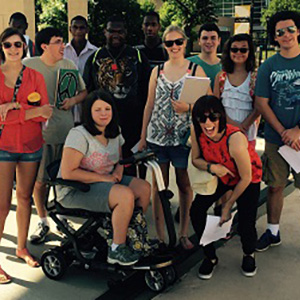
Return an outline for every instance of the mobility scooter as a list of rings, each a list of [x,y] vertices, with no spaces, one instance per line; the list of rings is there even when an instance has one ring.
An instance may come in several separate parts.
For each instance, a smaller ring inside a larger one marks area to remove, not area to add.
[[[177,279],[174,267],[175,257],[169,254],[161,254],[157,251],[155,251],[147,257],[142,258],[134,265],[126,267],[117,264],[113,265],[106,263],[108,246],[106,241],[99,232],[108,215],[104,213],[94,212],[81,209],[74,209],[64,208],[57,200],[56,186],[61,185],[67,186],[78,189],[84,192],[89,192],[89,185],[84,183],[56,178],[60,165],[60,161],[56,161],[49,165],[47,169],[50,180],[48,181],[49,189],[53,190],[54,198],[50,201],[46,200],[46,207],[50,216],[66,237],[59,246],[54,247],[44,252],[41,258],[41,265],[44,272],[47,277],[54,280],[61,279],[70,265],[75,264],[83,265],[86,269],[95,268],[102,270],[108,270],[116,273],[124,279],[134,272],[144,272],[145,282],[150,289],[157,292],[161,291],[167,286],[174,283]],[[172,192],[165,189],[164,183],[161,171],[154,153],[147,149],[119,162],[124,165],[133,165],[144,164],[154,172],[157,181],[160,199],[162,204],[167,229],[169,237],[168,249],[174,249],[176,242],[176,233],[170,206],[170,200],[173,196]],[[58,217],[58,215],[81,218],[86,220],[77,231],[71,233]]]

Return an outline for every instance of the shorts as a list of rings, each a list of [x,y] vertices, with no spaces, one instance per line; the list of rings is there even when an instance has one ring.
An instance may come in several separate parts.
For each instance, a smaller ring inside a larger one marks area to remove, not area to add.
[[[295,187],[300,189],[300,173],[296,174],[290,167],[289,165],[282,157],[278,152],[280,146],[272,143],[266,142],[265,147],[265,151],[261,158],[263,166],[263,176],[262,180],[269,186],[274,187],[284,187],[287,183],[288,177],[292,171],[295,181]]]
[[[43,148],[40,148],[40,149],[32,153],[14,153],[6,151],[0,150],[0,161],[3,162],[37,162],[41,161],[42,158]]]
[[[66,208],[82,209],[90,211],[107,213],[111,212],[108,201],[110,191],[116,183],[110,182],[99,182],[90,184],[90,191],[86,193],[79,190],[74,189],[66,187],[57,187],[58,197],[58,201]],[[119,184],[129,186],[131,182],[134,177],[124,175],[122,179]]]
[[[37,176],[36,181],[40,182],[44,182],[48,180],[49,178],[48,174],[46,169],[48,165],[54,161],[62,158],[63,144],[52,145],[50,144],[44,144],[43,147],[43,153],[38,172]]]
[[[158,159],[159,164],[162,164],[171,162],[174,167],[176,168],[183,169],[187,169],[188,165],[188,159],[190,151],[190,147],[185,146],[181,145],[175,146],[161,146],[151,143],[147,143],[150,148],[156,155]]]

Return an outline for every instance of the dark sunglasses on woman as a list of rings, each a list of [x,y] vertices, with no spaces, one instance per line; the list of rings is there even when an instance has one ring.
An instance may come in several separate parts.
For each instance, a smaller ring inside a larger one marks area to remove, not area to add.
[[[172,40],[164,41],[164,43],[168,49],[169,48],[171,47],[175,44],[174,43],[178,46],[179,46],[183,45],[184,41],[184,39],[182,38],[178,38],[180,39]]]
[[[13,43],[7,42],[3,42],[2,44],[4,49],[8,49],[12,47],[13,45],[17,48],[21,48],[23,46],[23,42],[19,41]]]
[[[211,122],[215,122],[220,119],[221,115],[220,113],[214,113],[212,112],[208,115],[203,114],[205,115],[203,115],[198,118],[198,122],[203,123],[205,123],[207,119],[208,118],[209,118]]]
[[[297,30],[297,26],[289,26],[284,28],[278,29],[276,31],[276,35],[277,37],[281,37],[284,36],[285,32],[287,31],[292,34],[296,32]]]
[[[229,50],[233,53],[238,53],[239,51],[243,54],[247,53],[249,50],[248,48],[243,48],[245,47],[239,48],[234,47]]]

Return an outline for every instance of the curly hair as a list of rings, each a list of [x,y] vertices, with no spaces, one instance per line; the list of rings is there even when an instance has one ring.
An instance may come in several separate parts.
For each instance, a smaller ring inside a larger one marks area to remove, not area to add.
[[[234,69],[234,63],[231,58],[230,55],[230,50],[233,43],[234,42],[236,42],[247,41],[249,50],[248,57],[246,63],[245,62],[247,72],[254,71],[255,67],[255,58],[254,45],[251,36],[248,34],[237,34],[233,36],[229,38],[229,39],[225,44],[221,59],[222,67],[225,72],[229,73],[233,73]]]
[[[270,19],[268,23],[267,29],[269,36],[271,44],[276,45],[274,46],[279,46],[279,44],[276,40],[275,42],[275,36],[276,32],[275,31],[277,22],[288,20],[293,20],[299,31],[300,27],[300,15],[298,12],[294,11],[281,11],[276,13],[270,18]],[[300,35],[298,35],[298,43],[300,43]]]

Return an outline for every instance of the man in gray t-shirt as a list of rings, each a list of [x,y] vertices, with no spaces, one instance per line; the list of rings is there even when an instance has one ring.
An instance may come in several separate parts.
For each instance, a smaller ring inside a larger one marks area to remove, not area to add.
[[[44,206],[46,194],[46,188],[45,181],[48,177],[46,173],[46,167],[52,162],[61,158],[63,145],[70,129],[74,126],[71,108],[75,105],[83,101],[87,94],[83,80],[79,73],[79,83],[76,96],[65,99],[59,109],[54,107],[52,116],[47,123],[43,133],[43,137],[45,141],[43,148],[43,155],[37,177],[34,190],[34,200],[38,214],[41,220],[38,225],[38,228],[30,238],[31,243],[38,243],[42,242],[49,231],[49,226],[46,215],[46,211]],[[65,44],[64,44],[61,32],[57,29],[49,27],[40,31],[36,37],[36,45],[40,53],[42,53],[40,57],[29,58],[24,60],[24,65],[34,69],[41,73],[44,77],[46,83],[49,101],[50,105],[54,105],[55,99],[58,69],[77,69],[73,62],[63,58]]]
[[[300,149],[300,49],[299,45],[300,37],[300,14],[290,11],[284,11],[277,13],[271,17],[269,24],[269,34],[273,43],[280,46],[280,52],[276,54],[263,63],[258,72],[255,91],[256,99],[255,103],[257,108],[261,113],[265,119],[266,123],[265,128],[265,138],[266,142],[264,154],[262,158],[263,162],[263,179],[268,186],[268,192],[267,207],[268,219],[267,230],[259,239],[257,244],[256,251],[262,251],[266,250],[271,246],[279,245],[281,242],[279,230],[279,223],[283,205],[283,191],[290,173],[290,167],[278,152],[279,147],[285,144],[298,152]],[[296,188],[300,188],[300,174],[294,174]]]

